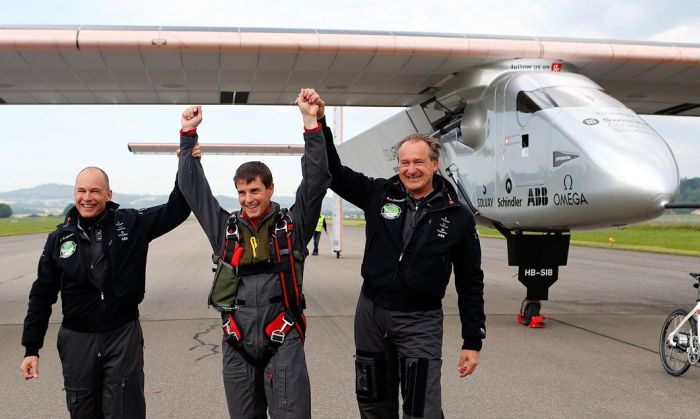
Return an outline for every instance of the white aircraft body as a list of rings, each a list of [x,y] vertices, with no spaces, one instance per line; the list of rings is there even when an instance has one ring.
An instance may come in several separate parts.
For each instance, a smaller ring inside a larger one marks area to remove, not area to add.
[[[678,194],[679,178],[676,161],[666,142],[638,114],[700,116],[700,45],[409,33],[231,28],[51,27],[0,26],[0,103],[213,104],[291,104],[300,87],[316,87],[330,106],[404,106],[404,111],[339,146],[342,163],[371,176],[393,176],[397,170],[395,143],[406,135],[417,132],[436,135],[444,148],[439,172],[455,184],[463,204],[471,209],[480,223],[496,227],[508,240],[508,264],[519,267],[519,279],[528,289],[518,318],[525,324],[541,326],[540,301],[548,299],[548,287],[558,279],[558,267],[567,263],[570,230],[625,225],[659,216]],[[203,152],[267,152],[275,154],[297,154],[299,147],[216,144]],[[178,145],[131,144],[132,151],[154,152]]]

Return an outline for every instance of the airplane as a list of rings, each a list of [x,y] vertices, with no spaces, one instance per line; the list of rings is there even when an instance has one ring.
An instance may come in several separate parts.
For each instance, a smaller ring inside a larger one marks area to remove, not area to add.
[[[149,104],[290,105],[300,87],[315,86],[330,106],[398,106],[406,109],[338,147],[343,164],[372,176],[390,177],[397,171],[395,143],[407,134],[419,132],[436,136],[444,148],[439,171],[459,190],[460,201],[474,213],[479,223],[496,228],[507,240],[509,265],[518,267],[518,278],[528,290],[518,313],[518,322],[533,327],[542,327],[541,301],[548,299],[548,288],[558,279],[559,267],[567,264],[570,230],[624,225],[654,218],[672,206],[680,184],[677,164],[669,146],[638,114],[700,116],[700,45],[549,38],[299,29],[68,26],[50,27],[0,25],[0,104]]]

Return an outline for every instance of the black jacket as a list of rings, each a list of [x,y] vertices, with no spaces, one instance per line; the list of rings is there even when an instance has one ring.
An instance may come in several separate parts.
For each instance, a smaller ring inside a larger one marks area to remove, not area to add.
[[[174,229],[188,217],[190,210],[176,183],[167,203],[146,209],[118,209],[118,205],[110,201],[105,211],[89,232],[89,239],[78,226],[79,214],[74,206],[66,216],[65,222],[49,235],[38,265],[38,275],[30,291],[28,309],[21,343],[26,349],[26,355],[37,355],[43,343],[52,309],[60,290],[61,294],[64,327],[78,332],[99,332],[111,330],[139,317],[138,304],[143,300],[145,288],[146,257],[150,241]],[[90,245],[98,240],[94,234],[98,229],[101,233],[101,240],[105,261],[102,265],[106,270],[103,275],[94,274],[91,270],[94,260]],[[103,277],[102,282],[96,277]]]
[[[363,279],[362,292],[375,303],[397,311],[413,311],[439,308],[454,266],[459,310],[465,349],[481,349],[481,341],[485,336],[485,323],[480,245],[474,218],[458,201],[453,187],[443,178],[436,174],[433,180],[434,191],[420,207],[414,228],[407,231],[407,241],[404,243],[404,223],[410,210],[411,199],[397,175],[389,179],[371,178],[342,165],[332,141],[331,131],[326,128],[325,134],[329,156],[329,167],[332,177],[331,189],[342,197],[364,211],[366,222],[366,242],[361,272]]]

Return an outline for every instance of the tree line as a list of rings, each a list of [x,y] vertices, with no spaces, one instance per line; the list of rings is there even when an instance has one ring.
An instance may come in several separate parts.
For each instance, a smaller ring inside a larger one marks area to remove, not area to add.
[[[693,178],[685,178],[681,179],[680,186],[680,195],[677,201],[680,202],[686,202],[700,203],[700,177]],[[678,213],[689,213],[693,210],[689,209],[679,209],[675,211]]]
[[[0,203],[0,219],[4,218],[8,218],[12,216],[13,215],[13,211],[10,205],[4,203]],[[58,215],[63,216],[67,215],[68,211],[73,207],[73,204],[68,204],[64,209],[61,214],[54,214],[49,216],[54,216]],[[30,216],[34,217],[39,215],[34,214]]]
[[[6,204],[2,203],[0,203],[0,218],[6,218],[10,217],[13,213],[13,212],[10,206]]]

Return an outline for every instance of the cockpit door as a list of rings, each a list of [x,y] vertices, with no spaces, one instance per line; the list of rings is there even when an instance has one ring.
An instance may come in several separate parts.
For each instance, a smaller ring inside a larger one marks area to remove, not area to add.
[[[536,113],[541,110],[535,99],[527,93],[536,90],[539,86],[536,79],[536,74],[517,73],[505,80],[500,107],[502,115],[503,137],[502,151],[504,162],[511,175],[514,189],[526,188],[526,190],[518,191],[518,195],[539,194],[540,190],[532,188],[539,188],[543,186],[545,181],[545,171],[551,164],[551,125]]]

